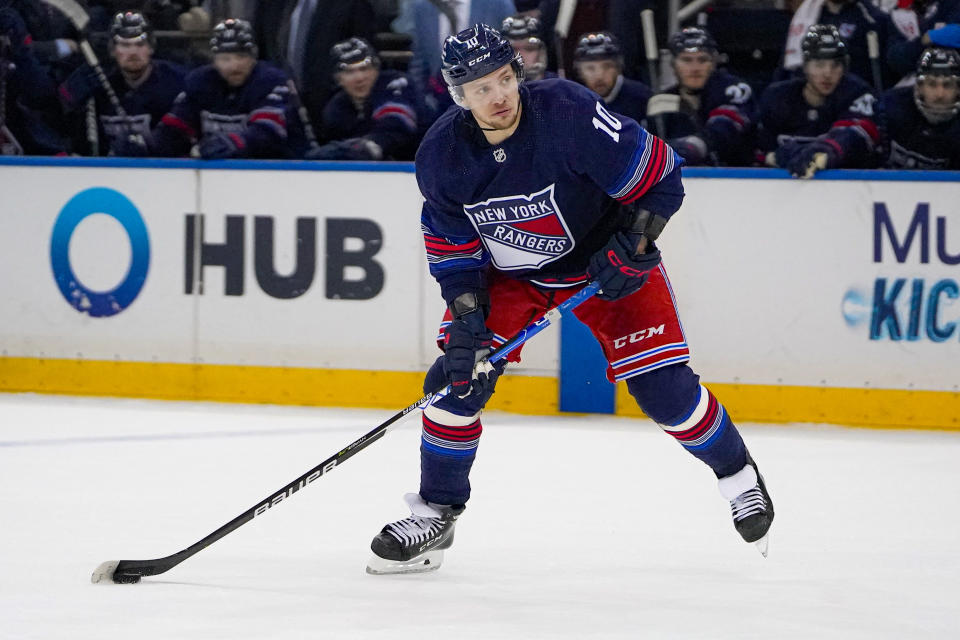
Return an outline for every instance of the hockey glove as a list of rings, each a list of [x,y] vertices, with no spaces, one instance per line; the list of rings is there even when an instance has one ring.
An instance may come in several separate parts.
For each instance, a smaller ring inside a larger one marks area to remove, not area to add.
[[[101,88],[99,80],[95,70],[89,65],[84,63],[73,72],[63,83],[60,88],[60,93],[66,103],[68,108],[74,108],[94,95]]]
[[[668,145],[674,149],[685,161],[687,165],[702,165],[707,163],[709,158],[707,143],[703,138],[693,135],[668,140]]]
[[[493,334],[485,325],[482,312],[477,310],[454,319],[446,330],[444,341],[444,372],[452,387],[451,393],[462,400],[464,405],[471,410],[479,411],[493,394],[497,379],[506,366],[506,361],[502,360],[477,367],[477,363],[491,352]]]
[[[334,141],[308,151],[305,156],[307,159],[318,160],[374,161],[382,158],[383,154],[382,149],[373,141],[363,138],[352,138],[346,140]]]
[[[587,272],[591,279],[599,282],[601,287],[596,297],[609,301],[623,298],[639,290],[647,280],[649,272],[661,262],[661,254],[654,244],[650,243],[643,254],[637,255],[636,251],[642,235],[620,231],[613,235],[605,245],[591,257]]]
[[[142,135],[136,134],[130,134],[125,136],[119,137],[112,141],[110,149],[110,155],[120,157],[148,157],[151,153],[147,142]]]
[[[786,167],[795,178],[811,178],[819,170],[836,168],[840,166],[840,146],[835,142],[828,139],[819,139],[805,145],[789,159]]]
[[[231,133],[211,133],[203,136],[198,145],[200,156],[205,159],[220,159],[241,158],[246,156],[246,144],[243,138],[239,134]]]

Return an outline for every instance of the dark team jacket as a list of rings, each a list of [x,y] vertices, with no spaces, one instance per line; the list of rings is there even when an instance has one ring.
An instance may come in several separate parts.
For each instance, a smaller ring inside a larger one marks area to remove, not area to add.
[[[882,97],[882,114],[888,149],[884,166],[896,169],[960,169],[960,116],[956,116],[947,122],[936,124],[929,123],[914,103],[914,90],[911,86],[887,91]]]
[[[709,154],[715,163],[729,165],[742,165],[750,163],[753,155],[755,131],[758,114],[757,102],[750,85],[724,70],[718,69],[711,74],[700,93],[700,106],[695,112],[686,101],[681,100],[678,113],[663,113],[663,118],[667,140],[694,135],[700,137],[706,142]],[[667,89],[664,93],[680,95],[679,84]]]
[[[897,25],[900,15],[892,12],[887,16],[888,24],[888,43],[886,51],[886,61],[896,80],[914,72],[923,50],[927,46],[922,44],[922,35],[941,24],[960,23],[960,0],[941,0],[928,4],[923,15],[916,15],[917,34],[910,40]]]
[[[89,69],[80,69],[60,86],[59,93],[67,111],[82,109],[89,98],[94,97],[98,117],[100,138],[106,143],[101,144],[101,153],[105,155],[113,140],[132,134],[137,134],[148,137],[151,131],[171,108],[177,96],[183,91],[186,72],[184,68],[164,60],[153,59],[150,74],[143,83],[133,89],[128,85],[118,68],[106,76],[127,116],[123,117],[117,114],[105,91],[101,88],[91,94],[85,82],[80,80],[77,74],[89,73]]]
[[[369,96],[359,108],[342,88],[326,105],[323,112],[323,137],[328,141],[362,137],[372,140],[383,149],[385,160],[413,160],[418,138],[419,114],[422,110],[416,90],[406,75],[390,70],[383,70],[380,74]]]
[[[50,80],[44,68],[39,64],[30,47],[24,47],[14,52],[9,61],[14,63],[5,70],[2,81],[5,85],[3,101],[4,118],[0,119],[0,126],[6,130],[0,130],[0,155],[62,155],[66,153],[66,149],[59,135],[42,119],[40,111],[57,106],[56,87]]]
[[[604,98],[604,102],[609,111],[617,114],[621,114],[635,120],[639,123],[643,123],[646,117],[646,109],[649,98],[653,95],[651,89],[642,82],[627,78],[621,74],[609,96]]]
[[[589,257],[629,220],[630,208],[638,206],[669,218],[679,207],[683,197],[679,168],[683,160],[663,141],[644,130],[635,120],[610,113],[596,94],[576,83],[557,78],[519,86],[523,112],[514,135],[497,145],[489,145],[468,110],[450,108],[429,129],[416,155],[416,177],[425,200],[421,220],[430,272],[440,283],[443,296],[448,303],[463,292],[483,290],[488,267],[544,287],[566,287],[585,282]]]
[[[771,84],[761,96],[759,142],[762,151],[769,152],[788,145],[795,146],[818,139],[824,140],[835,147],[843,167],[867,167],[872,165],[880,138],[876,115],[879,106],[872,89],[866,82],[852,74],[845,74],[835,90],[820,107],[810,106],[803,97],[804,77]]]
[[[152,151],[165,156],[180,156],[188,154],[192,145],[204,135],[211,133],[235,134],[242,137],[249,157],[260,158],[282,158],[299,157],[305,149],[304,131],[288,86],[288,77],[280,69],[259,61],[254,67],[246,83],[238,88],[230,87],[212,65],[203,66],[186,75],[184,91],[178,96],[169,112],[164,115],[153,133]]]

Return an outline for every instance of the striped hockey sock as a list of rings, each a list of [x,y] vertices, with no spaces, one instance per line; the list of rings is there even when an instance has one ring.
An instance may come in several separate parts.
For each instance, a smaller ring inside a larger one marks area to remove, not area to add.
[[[699,384],[697,397],[687,414],[674,424],[661,424],[662,428],[676,439],[689,452],[712,468],[718,477],[724,477],[738,472],[745,466],[747,458],[745,446],[739,433],[723,406],[710,391]]]
[[[424,411],[422,419],[421,460],[421,480],[420,495],[428,502],[444,505],[463,505],[469,499],[470,491],[469,475],[476,453],[482,430],[479,414],[471,416],[460,416],[431,405]]]

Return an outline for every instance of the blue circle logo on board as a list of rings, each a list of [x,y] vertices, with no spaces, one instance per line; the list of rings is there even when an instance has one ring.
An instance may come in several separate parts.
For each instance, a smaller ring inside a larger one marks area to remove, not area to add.
[[[93,317],[109,317],[122,311],[134,301],[142,289],[149,269],[150,249],[147,228],[137,208],[126,196],[110,188],[93,187],[76,194],[61,210],[54,225],[51,238],[50,257],[54,278],[63,297],[79,312],[88,314]],[[82,284],[72,269],[69,256],[69,244],[76,227],[88,216],[97,213],[108,215],[119,222],[127,233],[131,246],[131,259],[129,268],[122,282],[112,290],[104,292],[93,291]]]

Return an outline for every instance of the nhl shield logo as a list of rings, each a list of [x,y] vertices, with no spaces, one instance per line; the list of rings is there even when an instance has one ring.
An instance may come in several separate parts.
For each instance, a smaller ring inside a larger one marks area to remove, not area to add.
[[[535,269],[558,259],[574,249],[574,241],[553,194],[556,185],[552,184],[543,190],[527,195],[521,194],[492,198],[463,207],[465,213],[477,231],[495,266],[502,270]]]
[[[499,147],[494,150],[493,155],[496,162],[501,163],[505,162],[506,157],[506,153],[504,149]]]

